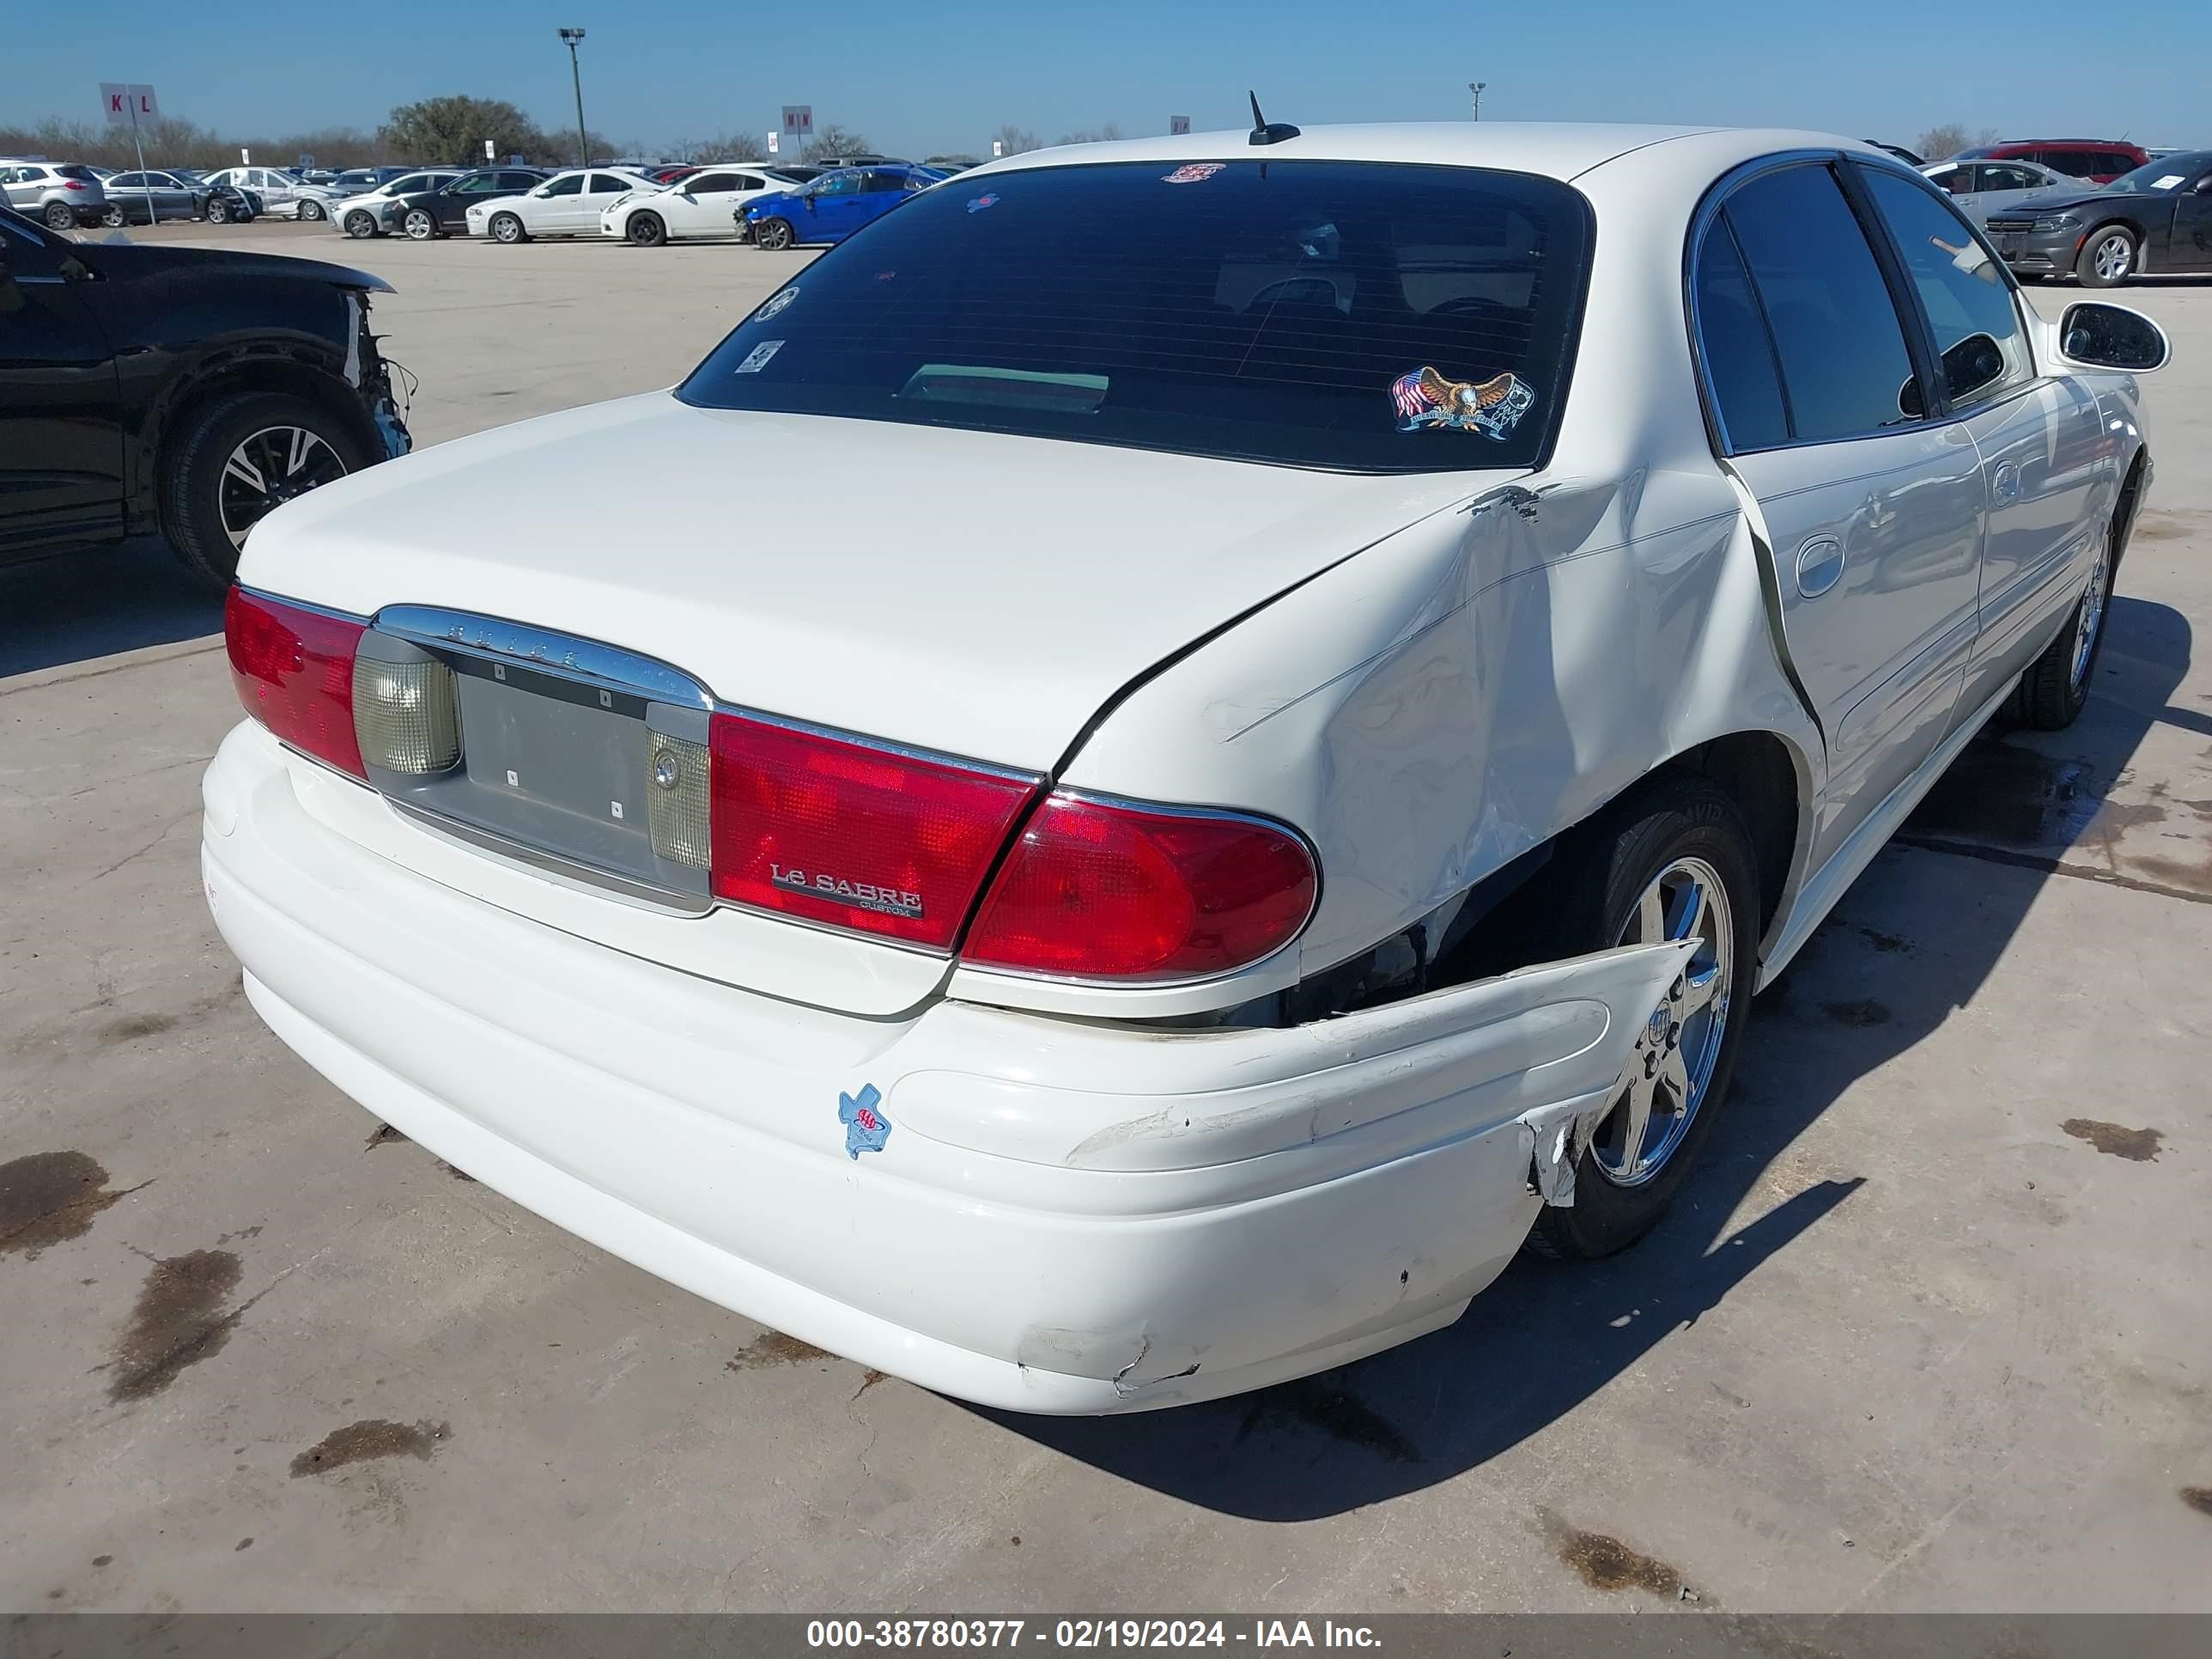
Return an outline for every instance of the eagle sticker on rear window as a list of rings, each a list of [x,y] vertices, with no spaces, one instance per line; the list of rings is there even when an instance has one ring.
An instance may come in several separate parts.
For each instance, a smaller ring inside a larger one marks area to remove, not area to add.
[[[1456,382],[1446,379],[1431,366],[1401,376],[1390,386],[1390,396],[1403,433],[1430,428],[1480,432],[1494,440],[1504,441],[1535,402],[1535,390],[1508,371],[1485,381]]]
[[[1177,185],[1201,182],[1209,179],[1224,170],[1226,164],[1218,162],[1200,162],[1184,165],[1163,176],[1163,182]]]

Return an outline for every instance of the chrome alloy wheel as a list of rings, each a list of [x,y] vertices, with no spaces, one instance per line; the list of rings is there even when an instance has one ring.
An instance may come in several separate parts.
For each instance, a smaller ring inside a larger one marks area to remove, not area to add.
[[[2071,688],[2079,690],[2087,677],[2095,648],[2106,605],[2110,550],[2108,545],[2100,552],[2078,606],[2074,657],[2069,682]]]
[[[1694,939],[1698,947],[1663,1000],[1646,1016],[1620,1082],[1615,1105],[1592,1137],[1592,1160],[1601,1176],[1620,1187],[1639,1186],[1659,1174],[1684,1138],[1709,1089],[1723,1048],[1733,986],[1735,933],[1728,893],[1716,869],[1701,859],[1686,856],[1671,863],[1645,889],[1616,943],[1622,945]]]
[[[2098,243],[2093,256],[2094,267],[2100,279],[2106,283],[2116,283],[2128,273],[2131,264],[2132,248],[2129,239],[2124,234],[2114,233],[2105,237]]]
[[[348,469],[336,452],[316,433],[295,426],[275,426],[251,433],[236,446],[225,465],[217,495],[223,529],[234,549],[242,549],[253,526],[276,506],[345,474]]]

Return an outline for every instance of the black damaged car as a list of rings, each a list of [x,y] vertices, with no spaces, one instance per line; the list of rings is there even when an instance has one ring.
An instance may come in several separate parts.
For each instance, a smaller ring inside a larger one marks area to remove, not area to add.
[[[412,445],[369,322],[370,295],[392,291],[379,277],[332,264],[227,250],[78,241],[10,211],[0,210],[0,564],[70,544],[109,543],[158,529],[188,568],[211,584],[227,584],[253,525],[278,504],[331,479],[406,453]]]
[[[2086,287],[2113,287],[2137,275],[2212,272],[2212,149],[2168,154],[2122,175],[2103,186],[2037,198],[1990,216],[1985,227],[1996,251],[2014,272],[2023,276],[2075,275]]]

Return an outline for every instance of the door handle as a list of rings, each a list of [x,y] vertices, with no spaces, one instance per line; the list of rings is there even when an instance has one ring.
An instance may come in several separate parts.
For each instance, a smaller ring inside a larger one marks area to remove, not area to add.
[[[1801,596],[1810,600],[1820,597],[1835,587],[1844,571],[1846,556],[1838,538],[1823,535],[1808,538],[1799,547],[1796,564],[1796,582]]]
[[[2009,505],[2017,500],[2021,487],[2018,466],[2009,459],[1999,463],[1994,470],[1991,479],[1991,492],[1994,501],[1998,505]]]

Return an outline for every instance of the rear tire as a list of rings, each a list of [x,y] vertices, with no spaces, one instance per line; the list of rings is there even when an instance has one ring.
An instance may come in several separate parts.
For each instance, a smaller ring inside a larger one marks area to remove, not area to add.
[[[418,209],[409,210],[402,224],[404,233],[410,240],[422,241],[434,239],[438,234],[438,227],[434,216],[426,210]]]
[[[121,207],[111,204],[103,210],[100,222],[104,227],[110,228],[122,228],[126,222],[126,216]]]
[[[519,216],[511,213],[500,213],[489,221],[489,232],[493,240],[502,244],[515,245],[528,241],[530,238]]]
[[[2099,289],[2123,285],[2135,272],[2138,254],[2136,238],[2125,228],[2116,224],[2097,228],[2083,243],[2076,262],[2075,273],[2082,286]]]
[[[1662,1218],[1724,1103],[1751,1004],[1759,933],[1759,890],[1754,842],[1735,799],[1713,783],[1685,772],[1653,775],[1571,836],[1576,847],[1547,890],[1551,903],[1539,929],[1537,960],[1556,960],[1647,940],[1647,896],[1656,892],[1666,938],[1712,933],[1657,1010],[1619,1012],[1647,1025],[1661,1011],[1672,1011],[1672,1033],[1649,1044],[1642,1036],[1618,1085],[1615,1103],[1577,1156],[1572,1207],[1544,1207],[1528,1241],[1540,1254],[1578,1261],[1607,1256],[1634,1244]],[[1632,1093],[1638,1077],[1660,1080],[1646,1086],[1649,1115],[1636,1147],[1628,1145]],[[1687,1092],[1673,1092],[1672,1075],[1687,1080]]]
[[[349,213],[342,222],[347,236],[358,240],[370,239],[379,234],[374,216],[365,210]]]
[[[76,225],[76,214],[67,203],[57,201],[48,204],[42,216],[45,223],[49,228],[58,232],[68,232]]]
[[[2072,726],[2087,705],[2104,642],[2117,532],[2108,535],[2093,572],[2066,624],[2022,676],[2006,711],[2017,722],[2037,730],[2058,731]]]
[[[234,577],[243,540],[259,514],[337,476],[359,471],[372,459],[348,424],[327,406],[289,393],[248,393],[216,399],[198,413],[163,454],[158,489],[162,527],[175,555],[192,574],[214,587],[224,586]],[[246,457],[242,469],[233,465],[242,450]]]
[[[665,241],[666,234],[665,223],[656,213],[642,210],[630,215],[626,229],[627,238],[631,244],[640,246],[659,246]]]
[[[303,222],[320,222],[327,217],[326,210],[319,202],[310,199],[301,202],[297,216]]]
[[[756,228],[756,246],[769,251],[784,251],[793,246],[796,240],[795,232],[788,222],[780,219],[771,219],[761,222]]]

